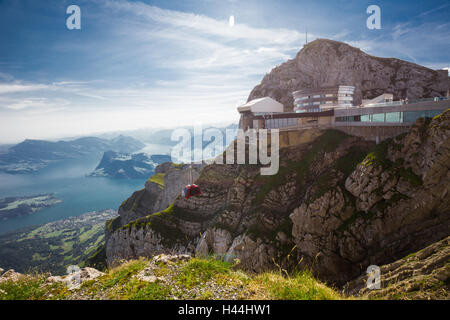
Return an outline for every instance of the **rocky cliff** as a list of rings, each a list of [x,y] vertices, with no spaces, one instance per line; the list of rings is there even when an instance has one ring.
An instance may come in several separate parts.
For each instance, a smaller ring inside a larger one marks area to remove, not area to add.
[[[293,105],[292,92],[306,88],[339,85],[352,85],[356,87],[354,96],[355,104],[359,104],[362,99],[371,99],[383,93],[393,93],[395,100],[407,98],[412,99],[425,97],[444,96],[450,88],[449,76],[447,70],[433,70],[416,64],[393,58],[382,58],[369,55],[356,48],[344,43],[325,39],[318,39],[304,46],[294,59],[288,61],[275,68],[263,78],[260,84],[255,87],[250,94],[248,100],[269,96],[284,104],[287,109],[292,109]]]
[[[109,264],[121,259],[149,256],[163,252],[194,253],[198,255],[216,254],[229,261],[238,261],[241,267],[248,270],[259,271],[281,267],[287,269],[309,266],[321,279],[341,284],[361,274],[368,265],[389,263],[449,235],[450,225],[450,206],[448,194],[450,153],[450,110],[433,119],[419,119],[409,132],[378,145],[334,130],[305,130],[298,133],[297,145],[280,149],[280,170],[276,176],[261,176],[259,165],[209,165],[204,167],[196,180],[203,192],[202,196],[187,200],[179,197],[165,210],[158,212],[166,203],[155,210],[156,198],[151,185],[136,193],[124,203],[119,211],[121,222],[110,229],[106,246]]]
[[[153,213],[161,211],[168,208],[180,193],[184,186],[191,183],[197,179],[204,164],[200,164],[192,165],[191,169],[188,165],[179,165],[167,162],[156,167],[155,174],[146,183],[144,188],[136,192],[121,204],[118,211],[119,217],[108,222],[106,228],[106,251],[107,261],[111,263],[120,259],[144,256],[149,252],[163,252],[163,249],[156,249],[161,241],[159,234],[155,233],[151,230],[146,231],[147,239],[140,228],[140,235],[135,227],[138,221],[147,219],[147,217]],[[155,243],[155,248],[149,246],[150,243]],[[153,236],[157,240],[152,240]],[[130,235],[128,231],[133,232]]]

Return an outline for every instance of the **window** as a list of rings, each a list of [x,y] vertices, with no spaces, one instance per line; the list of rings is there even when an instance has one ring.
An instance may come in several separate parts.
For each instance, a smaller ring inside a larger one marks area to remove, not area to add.
[[[400,112],[392,112],[390,113],[386,113],[386,122],[401,122]]]
[[[374,122],[384,122],[384,118],[385,114],[383,113],[379,113],[381,114],[373,114],[372,117],[373,115],[372,120]]]

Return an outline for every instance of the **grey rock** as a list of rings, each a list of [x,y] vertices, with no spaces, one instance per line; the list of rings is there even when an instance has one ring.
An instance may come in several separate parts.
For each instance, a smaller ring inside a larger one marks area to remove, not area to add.
[[[17,281],[27,276],[25,275],[17,272],[16,273],[14,269],[9,269],[9,270],[3,273],[0,278],[0,284],[1,282],[12,281]]]
[[[80,288],[81,284],[87,281],[96,279],[104,275],[104,273],[97,270],[89,267],[81,268],[78,272],[74,272],[68,275],[64,276],[51,276],[46,279],[46,283],[55,283],[59,282],[67,285],[69,290],[74,290]]]

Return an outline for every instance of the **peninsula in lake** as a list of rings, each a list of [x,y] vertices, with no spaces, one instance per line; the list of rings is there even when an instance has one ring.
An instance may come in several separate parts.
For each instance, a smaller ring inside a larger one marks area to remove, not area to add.
[[[54,194],[43,194],[39,195],[16,197],[9,197],[0,199],[0,220],[5,220],[16,217],[21,216],[32,214],[44,208],[48,207],[53,206],[62,202],[62,201],[54,196]]]

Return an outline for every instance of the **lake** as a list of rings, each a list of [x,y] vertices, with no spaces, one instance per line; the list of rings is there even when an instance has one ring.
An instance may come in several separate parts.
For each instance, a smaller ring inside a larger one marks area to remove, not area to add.
[[[27,216],[0,221],[0,234],[19,229],[27,226],[38,225],[79,215],[87,212],[112,208],[117,210],[121,203],[135,191],[143,188],[145,183],[146,179],[126,180],[120,180],[98,177],[86,177],[98,164],[102,155],[98,155],[77,159],[66,160],[52,164],[36,173],[15,175],[0,173],[0,198],[11,196],[26,196],[52,193],[63,202],[55,206],[43,209]]]

